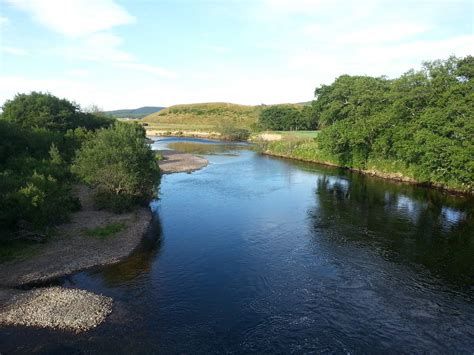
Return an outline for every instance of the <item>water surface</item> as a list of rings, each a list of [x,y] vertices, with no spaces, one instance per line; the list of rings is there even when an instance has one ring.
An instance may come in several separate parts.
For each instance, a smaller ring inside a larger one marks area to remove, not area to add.
[[[105,294],[115,299],[114,312],[106,322],[96,329],[79,336],[46,330],[3,328],[0,337],[0,351],[147,353],[353,353],[393,352],[472,353],[474,349],[474,215],[472,199],[447,195],[438,191],[352,174],[336,169],[262,156],[241,146],[237,149],[211,140],[215,148],[198,148],[210,162],[208,167],[190,174],[182,173],[163,176],[159,200],[152,202],[155,218],[153,227],[140,249],[120,264],[76,274],[59,282],[68,287],[77,287]],[[153,146],[158,149],[169,143],[186,142],[190,139],[164,139]],[[174,147],[192,152],[193,147],[185,143]]]

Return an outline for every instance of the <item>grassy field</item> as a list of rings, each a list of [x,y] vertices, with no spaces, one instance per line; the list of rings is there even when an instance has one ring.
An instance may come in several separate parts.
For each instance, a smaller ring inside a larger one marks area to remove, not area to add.
[[[147,121],[148,125],[144,128],[148,129],[165,130],[174,131],[178,130],[187,131],[212,131],[215,127],[214,125],[206,124],[197,124],[175,123],[164,123],[156,122],[148,123]]]
[[[275,133],[281,134],[284,138],[289,137],[293,137],[303,139],[307,139],[314,138],[318,135],[319,131],[275,131]]]
[[[257,121],[263,106],[249,106],[226,103],[201,103],[197,104],[175,105],[153,114],[146,116],[142,121],[155,128],[164,129],[204,130],[209,130],[223,123],[230,123],[237,127],[250,129]]]

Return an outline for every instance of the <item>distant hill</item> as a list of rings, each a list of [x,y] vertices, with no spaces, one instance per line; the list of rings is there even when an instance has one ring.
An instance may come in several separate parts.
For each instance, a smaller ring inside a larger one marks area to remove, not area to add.
[[[117,118],[132,118],[139,119],[151,114],[155,113],[164,109],[166,107],[162,107],[144,106],[146,107],[142,107],[135,109],[125,109],[109,111],[104,111],[104,113],[111,115]]]

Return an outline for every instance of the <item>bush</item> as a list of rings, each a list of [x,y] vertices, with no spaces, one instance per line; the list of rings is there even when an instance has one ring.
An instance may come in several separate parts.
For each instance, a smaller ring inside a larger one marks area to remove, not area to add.
[[[11,243],[11,239],[33,233],[43,234],[53,225],[67,220],[70,213],[80,207],[78,200],[72,197],[70,188],[74,178],[70,170],[70,164],[77,150],[91,135],[91,130],[110,125],[113,121],[104,117],[82,112],[77,105],[49,94],[33,93],[16,95],[14,99],[6,102],[3,107],[4,111],[0,119],[0,242]]]
[[[137,125],[131,125],[117,122],[113,127],[97,131],[89,140],[85,142],[79,151],[72,167],[73,172],[79,176],[83,181],[97,189],[96,202],[98,207],[118,212],[130,209],[136,204],[144,203],[151,199],[159,182],[159,168],[154,154],[147,142],[144,129]]]
[[[246,141],[249,137],[251,132],[247,129],[238,127],[236,125],[226,121],[220,123],[217,127],[218,132],[221,134],[222,138],[233,141]]]
[[[20,221],[23,221],[34,230],[39,230],[44,226],[67,221],[69,217],[70,212],[79,208],[79,201],[71,196],[69,186],[62,184],[53,177],[34,173],[28,180],[26,184],[19,189],[14,195],[14,198],[20,211]]]

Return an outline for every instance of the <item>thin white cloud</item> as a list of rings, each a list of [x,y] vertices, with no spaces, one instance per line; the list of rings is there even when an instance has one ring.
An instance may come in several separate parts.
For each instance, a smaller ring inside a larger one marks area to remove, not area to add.
[[[0,15],[0,26],[4,25],[9,23],[9,19],[6,17],[2,15]]]
[[[175,79],[179,76],[174,72],[168,70],[164,68],[156,66],[146,64],[130,62],[128,63],[124,62],[126,63],[116,63],[115,65],[122,68],[130,69],[144,72],[149,73],[163,77],[171,79]]]
[[[223,46],[213,45],[208,45],[204,47],[216,53],[222,54],[229,53],[232,51],[231,48]]]
[[[26,12],[42,25],[70,39],[71,44],[63,47],[53,49],[53,53],[67,57],[71,60],[82,60],[109,63],[114,66],[149,73],[163,77],[173,79],[177,77],[176,73],[161,67],[141,63],[130,53],[122,49],[123,41],[121,37],[108,31],[116,26],[134,22],[135,18],[126,11],[126,9],[111,0],[6,0],[13,6]]]
[[[98,33],[87,36],[86,38],[73,42],[73,45],[55,49],[56,53],[64,55],[72,59],[81,59],[90,61],[105,62],[129,62],[134,60],[133,56],[120,48],[122,40],[119,36],[109,33]]]
[[[421,34],[427,33],[434,27],[423,23],[411,23],[407,22],[389,23],[386,22],[379,25],[373,25],[369,27],[353,25],[349,28],[342,28],[338,26],[328,25],[324,26],[320,24],[309,24],[301,28],[301,33],[307,36],[309,40],[315,40],[346,45],[351,44],[356,45],[378,43],[385,43],[410,40]]]
[[[132,15],[127,12],[125,8],[111,0],[6,0],[9,4],[31,15],[37,22],[54,31],[65,36],[74,38],[89,35],[101,31],[107,30],[116,26],[132,23],[136,20]]]
[[[439,59],[454,55],[461,57],[472,53],[474,40],[474,35],[461,35],[450,38],[438,40],[420,40],[403,43],[395,43],[391,45],[373,43],[365,45],[355,45],[342,48],[338,47],[334,50],[323,48],[319,50],[305,50],[288,58],[288,65],[291,70],[298,72],[303,71],[317,79],[318,83],[329,83],[341,74],[364,75],[371,75],[375,76],[386,75],[393,78],[414,67],[418,67],[422,61]],[[347,55],[348,50],[352,55]]]
[[[90,75],[90,71],[86,69],[71,69],[66,72],[66,75],[72,77],[79,77],[79,78],[83,77],[87,77]]]
[[[8,46],[0,46],[0,52],[13,55],[22,56],[27,55],[28,53],[27,51],[21,48],[14,47]]]
[[[351,32],[341,35],[336,41],[347,44],[382,43],[392,42],[406,40],[420,34],[425,33],[431,29],[431,26],[413,23],[386,23],[378,26],[374,26]]]

